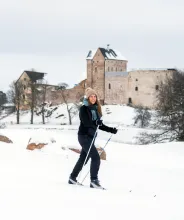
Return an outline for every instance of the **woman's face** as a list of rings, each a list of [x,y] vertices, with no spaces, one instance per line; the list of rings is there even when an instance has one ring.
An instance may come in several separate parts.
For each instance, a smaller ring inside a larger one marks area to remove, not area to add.
[[[92,95],[90,96],[89,97],[89,101],[91,104],[95,104],[97,99],[96,95]]]

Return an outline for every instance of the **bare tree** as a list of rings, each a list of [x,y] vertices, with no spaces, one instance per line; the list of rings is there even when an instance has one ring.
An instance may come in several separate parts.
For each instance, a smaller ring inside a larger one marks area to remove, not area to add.
[[[134,119],[134,125],[138,125],[142,128],[146,127],[148,126],[151,119],[151,113],[149,112],[149,108],[145,107],[144,107],[141,105],[137,106],[136,105],[135,111],[135,115],[133,119]]]
[[[38,79],[30,80],[27,86],[30,88],[30,94],[27,94],[28,100],[29,100],[28,102],[30,107],[31,113],[31,118],[30,123],[33,124],[34,114],[35,108],[37,105],[39,100],[38,98],[40,91],[39,93],[39,88],[42,83],[44,82],[44,78],[42,78]],[[33,68],[32,67],[31,71],[35,72],[37,71]]]
[[[15,81],[10,84],[10,88],[7,93],[8,101],[14,103],[16,107],[17,123],[18,125],[20,122],[20,107],[22,103],[23,105],[24,98],[23,89],[24,91],[24,86],[21,82],[17,81],[16,83]]]
[[[78,110],[78,104],[75,104],[77,103],[71,105],[70,107],[68,102],[69,96],[66,89],[68,88],[68,84],[64,83],[60,83],[59,85],[58,83],[58,90],[61,90],[61,94],[63,101],[66,105],[67,110],[69,119],[69,123],[71,126],[72,122],[72,118],[77,114]]]
[[[35,108],[37,105],[37,101],[38,101],[37,97],[39,92],[38,91],[38,86],[36,82],[30,81],[27,85],[28,89],[29,87],[30,92],[26,94],[27,102],[27,103],[30,107],[31,115],[30,123],[33,124],[34,122],[34,114]]]
[[[13,81],[9,86],[9,90],[7,92],[7,96],[8,102],[10,102],[14,104],[16,104],[15,91],[15,81]]]
[[[36,88],[36,83],[32,82],[30,83],[31,93],[31,99],[30,103],[31,111],[31,119],[30,123],[33,124],[34,113],[34,109],[36,105],[35,101],[36,103],[36,91],[37,93]]]
[[[1,91],[0,92],[0,106],[6,103],[7,102],[7,98],[5,93]]]
[[[37,97],[37,102],[38,106],[41,106],[41,111],[37,114],[40,114],[41,112],[42,118],[42,123],[45,124],[45,112],[46,98],[47,86],[49,85],[45,84],[39,84],[37,87],[37,94],[36,99]]]
[[[157,110],[155,114],[153,127],[154,129],[159,131],[155,133],[147,135],[143,133],[141,138],[144,142],[149,143],[154,143],[168,141],[184,141],[184,72],[177,70],[177,71],[173,73],[173,75],[167,77],[164,82],[160,82],[159,88],[157,96]]]

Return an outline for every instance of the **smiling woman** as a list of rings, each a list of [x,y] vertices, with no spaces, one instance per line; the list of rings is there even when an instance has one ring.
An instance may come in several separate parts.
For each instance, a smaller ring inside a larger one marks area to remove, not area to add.
[[[98,129],[115,134],[117,133],[117,129],[109,127],[103,124],[103,121],[101,120],[102,114],[101,106],[98,100],[97,93],[94,89],[90,88],[87,88],[85,92],[85,98],[83,102],[84,104],[80,109],[79,116],[80,120],[80,124],[78,132],[78,140],[82,148],[79,159],[74,167],[69,179],[68,183],[71,184],[81,184],[77,181],[76,177],[77,178],[84,165],[88,162],[89,158],[91,158],[90,179],[91,179],[90,186],[91,188],[95,188],[102,189],[104,188],[100,185],[98,178],[98,173],[100,166],[100,157],[98,152],[94,144],[97,136],[97,133]]]

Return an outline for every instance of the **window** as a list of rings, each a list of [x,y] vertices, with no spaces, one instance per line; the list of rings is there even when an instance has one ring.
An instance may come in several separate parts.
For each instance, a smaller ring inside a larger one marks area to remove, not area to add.
[[[24,81],[26,81],[26,78],[24,78]]]
[[[138,79],[135,80],[138,81]]]
[[[138,87],[135,87],[135,91],[138,91]]]
[[[25,100],[25,95],[23,95],[23,100]]]
[[[108,66],[108,71],[109,73],[110,69]]]
[[[128,104],[132,104],[132,99],[130,97],[128,100]]]
[[[24,85],[23,87],[25,91],[26,87],[26,86]]]
[[[97,72],[97,67],[95,67],[95,72]]]
[[[113,71],[113,67],[112,66],[111,71]]]
[[[159,90],[159,86],[157,84],[155,87],[156,90]]]
[[[111,89],[111,84],[109,82],[109,89]]]

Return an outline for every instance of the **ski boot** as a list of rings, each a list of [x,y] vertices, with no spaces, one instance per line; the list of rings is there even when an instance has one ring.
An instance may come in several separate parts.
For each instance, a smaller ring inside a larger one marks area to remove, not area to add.
[[[95,180],[91,180],[90,187],[93,188],[105,190],[105,188],[103,188],[100,184],[99,180],[97,179]]]
[[[83,184],[81,184],[78,182],[77,182],[76,178],[71,177],[71,174],[68,181],[68,184],[81,185]]]

